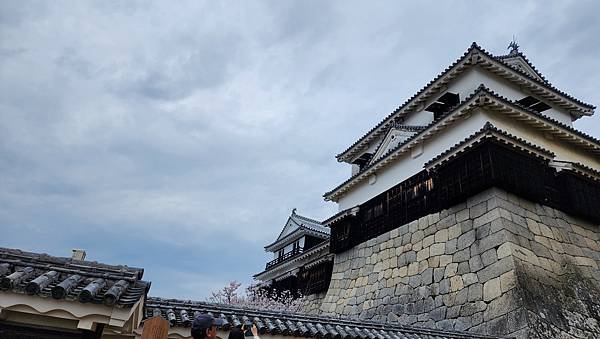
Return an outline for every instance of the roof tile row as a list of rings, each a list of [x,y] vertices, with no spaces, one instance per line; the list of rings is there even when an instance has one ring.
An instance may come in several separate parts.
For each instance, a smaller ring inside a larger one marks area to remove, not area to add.
[[[462,332],[455,332],[404,326],[398,324],[353,320],[321,316],[247,308],[191,301],[150,297],[147,302],[145,317],[160,316],[168,320],[172,327],[189,327],[194,317],[199,314],[206,313],[224,320],[223,330],[227,330],[233,327],[239,327],[250,322],[258,327],[260,334],[268,333],[274,335],[339,339],[434,339],[457,338],[497,338],[491,336]]]
[[[30,253],[12,249],[0,248],[0,290],[6,292],[51,297],[55,299],[77,300],[83,303],[87,302],[127,308],[131,307],[145,295],[150,287],[150,283],[140,280],[143,274],[143,269],[121,266],[114,266],[67,258],[53,257],[43,254]]]

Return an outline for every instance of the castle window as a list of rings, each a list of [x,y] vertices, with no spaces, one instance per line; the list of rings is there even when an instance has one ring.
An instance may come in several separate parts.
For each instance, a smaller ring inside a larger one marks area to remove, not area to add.
[[[515,102],[519,104],[521,104],[520,105],[533,110],[537,112],[542,112],[547,110],[551,108],[550,106],[531,96],[527,96],[527,97],[521,99]]]
[[[459,103],[459,94],[454,93],[450,92],[447,92],[439,98],[433,103],[426,108],[425,107],[425,111],[432,112],[434,113],[434,119],[440,118],[443,114],[448,112],[448,111]]]
[[[359,166],[360,170],[361,170],[368,164],[374,154],[370,153],[366,152],[367,153],[364,153],[353,162],[353,164],[355,164]]]

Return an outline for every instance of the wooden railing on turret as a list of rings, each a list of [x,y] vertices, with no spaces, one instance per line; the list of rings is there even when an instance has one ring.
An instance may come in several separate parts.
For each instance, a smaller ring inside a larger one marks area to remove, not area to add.
[[[266,266],[265,270],[267,270],[291,258],[304,252],[304,248],[302,247],[296,247],[291,251],[284,254],[284,255],[277,258],[267,263]]]

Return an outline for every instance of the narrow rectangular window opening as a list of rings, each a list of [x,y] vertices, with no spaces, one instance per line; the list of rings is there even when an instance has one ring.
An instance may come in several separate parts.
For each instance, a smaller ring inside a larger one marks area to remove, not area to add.
[[[368,164],[374,154],[367,152],[365,153],[364,153],[356,159],[353,163],[354,164],[358,165],[361,171],[367,164]]]
[[[436,120],[446,113],[452,108],[456,106],[460,102],[459,95],[451,92],[447,92],[439,98],[433,103],[426,108],[425,107],[425,111],[434,113],[434,119]]]
[[[520,105],[533,110],[539,113],[547,110],[551,108],[550,106],[531,96],[528,96],[516,101],[516,103],[520,104]]]

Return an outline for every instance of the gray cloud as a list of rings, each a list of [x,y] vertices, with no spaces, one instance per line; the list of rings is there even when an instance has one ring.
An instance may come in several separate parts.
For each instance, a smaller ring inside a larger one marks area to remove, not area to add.
[[[0,2],[0,185],[0,228],[4,231],[0,245],[67,256],[72,247],[85,247],[93,260],[145,267],[147,278],[153,281],[152,295],[200,299],[208,295],[208,290],[235,278],[249,283],[251,274],[260,271],[267,259],[261,247],[274,239],[294,206],[307,215],[321,220],[335,213],[336,205],[322,201],[321,194],[346,178],[350,170],[335,161],[334,157],[456,59],[474,40],[493,53],[504,53],[513,33],[532,62],[558,87],[593,104],[600,103],[597,85],[600,72],[598,47],[593,43],[600,26],[590,15],[598,10],[596,2],[442,2],[396,3],[269,1],[231,5],[210,2],[164,3],[104,2]],[[599,117],[581,119],[575,126],[594,135],[600,128]],[[207,258],[223,265],[198,265]]]

